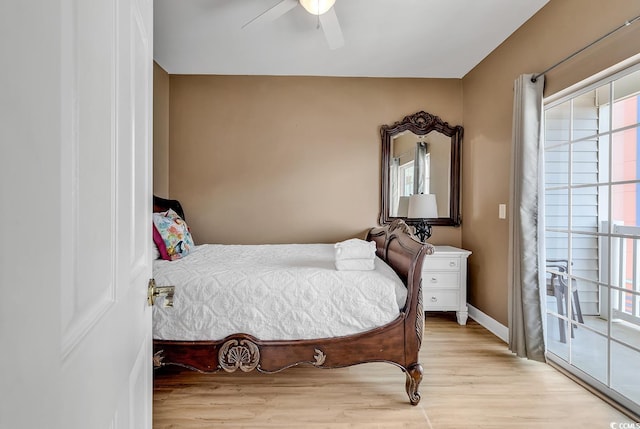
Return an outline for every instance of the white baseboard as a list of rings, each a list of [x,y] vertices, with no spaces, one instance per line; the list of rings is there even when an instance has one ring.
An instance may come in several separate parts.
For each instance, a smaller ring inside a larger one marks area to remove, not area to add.
[[[469,316],[470,317],[506,343],[508,343],[509,333],[508,328],[486,314],[474,307],[468,304]]]

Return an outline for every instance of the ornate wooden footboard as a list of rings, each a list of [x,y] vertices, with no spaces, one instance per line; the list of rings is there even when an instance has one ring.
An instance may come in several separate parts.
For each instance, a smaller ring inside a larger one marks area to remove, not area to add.
[[[423,333],[424,315],[422,303],[421,274],[424,255],[434,252],[432,246],[418,242],[412,235],[407,225],[399,219],[387,226],[370,229],[366,239],[376,243],[377,255],[388,263],[406,284],[408,292],[406,304],[396,319],[386,325],[361,333],[349,336],[308,340],[274,341],[264,341],[242,333],[231,335],[221,340],[209,341],[174,341],[154,340],[154,368],[170,365],[175,365],[206,373],[243,371],[248,372],[254,370],[265,373],[274,373],[297,365],[306,364],[322,368],[336,368],[370,362],[388,362],[401,368],[406,374],[406,390],[411,404],[415,405],[420,401],[419,386],[424,372],[418,358]],[[178,201],[156,198],[154,200],[154,211],[166,210],[169,206],[184,216]]]

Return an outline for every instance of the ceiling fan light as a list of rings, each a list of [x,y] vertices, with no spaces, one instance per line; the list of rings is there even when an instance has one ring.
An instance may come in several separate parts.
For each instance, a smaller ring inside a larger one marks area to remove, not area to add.
[[[334,4],[336,0],[299,0],[301,5],[311,14],[316,15],[321,15],[327,12]]]

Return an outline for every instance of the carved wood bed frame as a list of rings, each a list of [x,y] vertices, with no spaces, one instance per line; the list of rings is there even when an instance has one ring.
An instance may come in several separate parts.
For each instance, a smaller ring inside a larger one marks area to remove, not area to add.
[[[408,291],[406,304],[396,319],[385,325],[365,332],[347,336],[306,340],[264,341],[244,333],[232,334],[221,340],[203,341],[176,341],[154,340],[154,369],[169,365],[176,365],[203,373],[234,372],[238,369],[244,372],[255,370],[262,373],[273,373],[305,363],[320,368],[337,368],[371,362],[387,362],[400,367],[406,374],[406,390],[411,404],[416,405],[420,400],[419,386],[423,376],[423,371],[418,354],[423,337],[424,319],[421,285],[421,274],[424,255],[433,253],[433,246],[416,241],[407,225],[401,220],[395,220],[389,226],[373,228],[367,233],[367,240],[376,242],[376,254],[394,269],[406,286]],[[168,200],[154,196],[154,212],[164,211],[171,208],[184,218],[184,213],[178,200]]]

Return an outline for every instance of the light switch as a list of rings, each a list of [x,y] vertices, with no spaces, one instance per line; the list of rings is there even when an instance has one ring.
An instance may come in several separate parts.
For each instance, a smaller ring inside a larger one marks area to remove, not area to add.
[[[499,204],[499,219],[506,219],[506,204]]]

